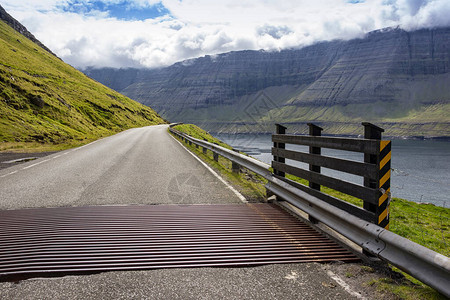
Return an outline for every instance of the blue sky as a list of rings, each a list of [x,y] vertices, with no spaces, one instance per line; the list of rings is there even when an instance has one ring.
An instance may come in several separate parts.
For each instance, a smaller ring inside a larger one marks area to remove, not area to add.
[[[115,3],[113,2],[108,3],[107,1],[90,1],[88,2],[79,0],[72,1],[60,4],[59,8],[64,12],[68,12],[86,15],[92,14],[98,12],[107,12],[109,16],[121,20],[140,20],[153,19],[167,15],[171,14],[164,6],[162,3],[157,3],[150,5],[137,5],[132,1],[120,1]]]
[[[284,49],[300,48],[317,42],[338,39],[345,40],[362,37],[368,32],[382,28],[398,26],[406,30],[444,26],[450,26],[450,0],[239,0],[35,0],[0,0],[0,4],[14,17],[24,25],[42,42],[65,61],[78,68],[95,67],[108,67],[125,68],[129,67],[156,68],[170,65],[176,62],[201,56],[241,50],[255,50],[278,51]]]

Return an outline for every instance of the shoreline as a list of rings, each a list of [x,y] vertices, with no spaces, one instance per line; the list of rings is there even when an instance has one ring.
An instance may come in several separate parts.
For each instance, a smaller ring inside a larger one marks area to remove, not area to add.
[[[394,136],[386,135],[382,137],[386,139],[399,140],[413,140],[434,141],[441,141],[450,142],[450,136]],[[271,132],[237,132],[233,133],[227,132],[222,132],[208,131],[208,133],[214,136],[219,135],[225,134],[230,135],[271,135],[275,133]],[[322,136],[327,137],[336,137],[357,138],[363,138],[363,135],[339,134],[322,134]],[[298,135],[306,135],[308,134],[291,133]]]

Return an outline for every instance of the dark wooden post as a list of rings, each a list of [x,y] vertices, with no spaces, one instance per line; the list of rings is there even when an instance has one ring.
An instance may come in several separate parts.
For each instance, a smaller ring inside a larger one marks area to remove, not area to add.
[[[308,123],[309,129],[309,135],[312,136],[321,136],[321,131],[322,133],[323,128],[311,123]],[[321,148],[319,147],[311,147],[310,145],[309,149],[309,153],[311,154],[315,154],[320,155],[321,153]],[[315,172],[319,173],[322,171],[321,170],[320,166],[309,164],[309,170]],[[313,189],[321,191],[320,190],[320,185],[316,183],[310,181],[309,183],[309,187]]]
[[[206,156],[207,152],[207,148],[203,147],[202,146],[203,150],[202,148],[203,152],[203,154],[205,154]],[[203,140],[206,141],[208,140],[204,138]]]
[[[234,173],[238,173],[240,172],[240,168],[239,164],[236,163],[232,161],[232,172]],[[235,152],[239,153],[239,150],[235,149],[231,149]]]
[[[275,124],[276,126],[276,134],[286,134],[286,130],[287,128],[279,124]],[[283,149],[285,149],[285,143],[280,143],[274,142],[274,148]],[[283,157],[274,156],[273,159],[274,161],[282,163],[285,163],[285,158]],[[285,172],[279,171],[274,169],[273,171],[275,175],[282,176],[280,177],[285,177]]]
[[[213,152],[213,158],[217,163],[219,160],[219,155],[217,153]]]
[[[312,123],[306,123],[309,127],[309,135],[312,136],[321,136],[322,128]],[[321,153],[321,148],[319,147],[311,147],[310,145],[309,149],[309,153],[311,154],[315,154],[320,155]],[[321,170],[320,166],[309,164],[309,170],[315,172],[319,173],[322,171]],[[315,190],[316,190],[320,191],[321,185],[310,181],[309,182],[309,187]],[[308,217],[309,221],[315,224],[317,224],[319,221],[315,218],[310,215]]]
[[[364,127],[364,138],[367,139],[381,140],[383,129],[371,123],[363,122],[362,124]],[[364,162],[373,164],[378,165],[378,155],[364,154]],[[378,188],[378,184],[377,180],[375,180],[365,177],[364,180],[364,186],[376,189]],[[376,213],[377,211],[377,205],[363,201],[363,208],[371,212]],[[379,222],[375,222],[376,224]]]

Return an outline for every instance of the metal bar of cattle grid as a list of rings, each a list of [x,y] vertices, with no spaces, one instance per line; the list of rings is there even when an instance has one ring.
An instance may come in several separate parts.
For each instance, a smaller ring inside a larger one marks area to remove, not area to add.
[[[108,206],[26,209],[18,210],[0,211],[0,280],[16,280],[20,275],[24,277],[85,272],[98,272],[112,270],[132,270],[145,269],[214,266],[243,266],[276,263],[339,261],[358,261],[355,255],[323,236],[276,205],[268,204],[243,204],[241,205],[176,205]]]

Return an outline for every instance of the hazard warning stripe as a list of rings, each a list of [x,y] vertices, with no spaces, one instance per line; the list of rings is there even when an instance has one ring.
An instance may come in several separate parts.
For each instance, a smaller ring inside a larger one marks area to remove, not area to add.
[[[384,167],[389,163],[390,165],[391,156],[391,152],[389,152],[380,162],[380,170],[384,168],[382,167]]]
[[[390,190],[391,163],[391,141],[380,141],[380,145],[379,168],[379,182],[380,194],[377,213],[378,217],[377,221],[380,226],[387,229],[389,228],[389,204],[387,200],[389,198]]]

